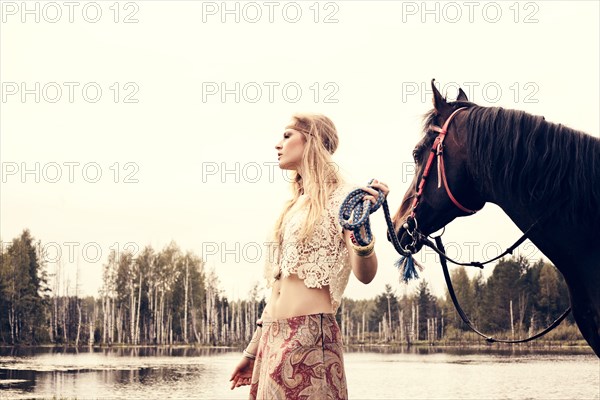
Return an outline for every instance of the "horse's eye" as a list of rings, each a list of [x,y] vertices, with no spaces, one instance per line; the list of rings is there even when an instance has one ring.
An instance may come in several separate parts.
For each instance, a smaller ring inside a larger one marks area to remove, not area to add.
[[[412,154],[414,162],[417,163],[419,162],[419,153],[416,149],[414,150],[413,150]]]

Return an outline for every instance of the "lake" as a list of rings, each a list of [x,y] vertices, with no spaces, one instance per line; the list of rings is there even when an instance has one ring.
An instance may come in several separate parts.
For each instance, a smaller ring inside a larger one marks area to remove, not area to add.
[[[499,350],[495,348],[471,349],[451,349],[432,347],[404,349],[383,347],[350,349],[344,354],[350,399],[600,399],[600,361],[589,349],[561,350]],[[129,399],[133,398],[246,399],[249,391],[248,386],[229,391],[229,375],[241,356],[239,351],[228,349],[162,348],[66,349],[60,348],[0,348],[0,398],[76,398]]]

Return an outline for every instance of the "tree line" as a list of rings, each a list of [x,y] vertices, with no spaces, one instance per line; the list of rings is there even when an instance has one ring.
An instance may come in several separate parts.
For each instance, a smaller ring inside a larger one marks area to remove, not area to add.
[[[102,284],[97,296],[81,296],[78,291],[78,276],[73,286],[67,278],[64,265],[58,262],[51,273],[40,252],[40,242],[35,240],[27,229],[1,249],[0,256],[0,342],[5,345],[31,344],[82,345],[170,345],[174,344],[221,345],[241,345],[250,339],[266,302],[257,283],[244,300],[229,301],[220,289],[216,272],[207,269],[203,260],[192,252],[184,252],[173,242],[158,251],[148,245],[135,256],[130,252],[111,252],[103,265]],[[501,336],[518,338],[540,329],[558,316],[569,304],[567,289],[561,274],[550,264],[541,260],[531,265],[524,257],[500,260],[487,280],[480,273],[471,279],[464,268],[453,270],[452,276],[458,298],[473,322],[483,330]],[[397,295],[391,285],[386,285],[383,292],[373,299],[359,300],[344,298],[337,314],[337,319],[347,344],[461,342],[474,340],[466,334],[467,327],[459,318],[447,293],[443,298],[433,296],[426,280],[422,280],[413,294]],[[569,316],[554,339],[579,340],[580,336]]]

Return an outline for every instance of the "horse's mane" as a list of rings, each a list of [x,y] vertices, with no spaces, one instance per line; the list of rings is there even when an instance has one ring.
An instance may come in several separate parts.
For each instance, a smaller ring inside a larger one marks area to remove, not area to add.
[[[455,106],[469,106],[465,124],[467,131],[466,144],[469,157],[469,170],[480,186],[481,191],[494,195],[505,195],[508,190],[520,204],[551,212],[559,212],[571,221],[600,221],[600,140],[594,137],[562,125],[548,122],[541,116],[535,116],[519,110],[510,110],[497,107],[483,107],[465,102],[455,102]],[[426,126],[434,122],[435,114],[431,112],[424,117]]]

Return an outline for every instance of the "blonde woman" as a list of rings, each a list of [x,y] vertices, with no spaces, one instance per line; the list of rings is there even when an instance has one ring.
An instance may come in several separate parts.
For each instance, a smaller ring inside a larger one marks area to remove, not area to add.
[[[348,399],[343,359],[341,334],[335,316],[352,270],[357,279],[366,284],[372,281],[377,271],[377,259],[373,249],[374,241],[366,247],[357,247],[351,231],[341,229],[338,216],[340,206],[347,194],[357,187],[344,182],[331,158],[338,145],[337,131],[331,120],[323,115],[295,115],[275,148],[278,153],[280,169],[293,170],[294,178],[291,185],[293,196],[286,204],[274,227],[272,251],[265,265],[265,276],[272,291],[252,339],[244,351],[243,356],[230,378],[232,388],[251,384],[250,399]],[[371,188],[362,187],[367,193],[364,198],[376,203],[379,192]],[[389,188],[375,179],[371,185],[387,196]]]

